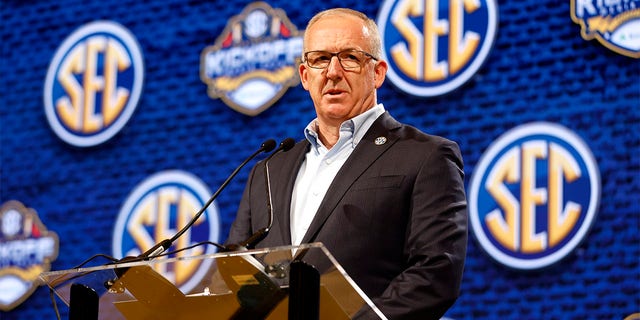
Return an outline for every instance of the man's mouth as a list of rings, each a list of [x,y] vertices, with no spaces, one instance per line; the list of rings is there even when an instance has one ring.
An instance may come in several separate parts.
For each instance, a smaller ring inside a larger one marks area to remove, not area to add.
[[[343,93],[345,92],[341,90],[337,90],[331,89],[333,90],[327,90],[325,94],[333,96],[338,95]]]

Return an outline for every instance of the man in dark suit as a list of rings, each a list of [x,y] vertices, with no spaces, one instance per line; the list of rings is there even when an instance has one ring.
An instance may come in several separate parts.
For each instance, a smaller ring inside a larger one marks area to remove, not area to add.
[[[377,101],[376,92],[385,79],[388,64],[381,59],[381,41],[375,22],[359,12],[348,9],[331,9],[318,14],[309,23],[305,32],[303,61],[299,68],[303,87],[309,91],[317,116],[304,131],[306,139],[297,143],[291,150],[277,154],[268,163],[274,220],[269,235],[256,247],[268,247],[315,242],[322,242],[351,277],[389,319],[439,319],[459,296],[467,243],[467,224],[466,199],[463,182],[463,161],[457,144],[444,138],[426,134],[413,127],[399,123]],[[235,221],[226,243],[239,243],[269,224],[264,168],[262,161],[252,169]]]

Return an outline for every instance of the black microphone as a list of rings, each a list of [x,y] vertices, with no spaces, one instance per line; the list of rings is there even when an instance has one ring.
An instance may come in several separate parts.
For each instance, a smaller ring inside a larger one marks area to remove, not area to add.
[[[282,141],[277,149],[264,160],[265,165],[264,168],[265,180],[267,199],[267,206],[269,217],[269,221],[267,227],[261,228],[244,241],[236,245],[227,246],[227,251],[232,251],[248,249],[252,249],[267,236],[272,226],[274,219],[272,205],[272,200],[268,164],[270,159],[279,152],[285,152],[291,149],[295,144],[295,140],[292,138],[287,138]]]
[[[133,259],[135,261],[149,259],[158,255],[169,249],[173,242],[177,239],[193,225],[197,220],[217,197],[220,193],[230,182],[247,163],[261,153],[265,152],[269,152],[275,148],[276,144],[275,140],[270,139],[265,141],[261,144],[260,148],[242,162],[231,174],[204,205],[194,216],[187,225],[186,225],[170,239],[163,240],[145,252]],[[278,149],[282,149],[282,142],[280,146]]]

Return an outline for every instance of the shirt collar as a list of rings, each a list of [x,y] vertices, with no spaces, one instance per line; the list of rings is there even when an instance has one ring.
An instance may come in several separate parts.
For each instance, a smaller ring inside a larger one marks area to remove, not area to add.
[[[383,104],[379,103],[370,109],[359,115],[351,119],[347,120],[341,124],[340,131],[349,131],[353,134],[352,147],[354,148],[360,141],[376,119],[385,112]],[[322,144],[318,137],[317,128],[317,118],[313,120],[305,127],[304,132],[305,137],[310,143],[313,149],[318,153],[318,148],[322,146]]]

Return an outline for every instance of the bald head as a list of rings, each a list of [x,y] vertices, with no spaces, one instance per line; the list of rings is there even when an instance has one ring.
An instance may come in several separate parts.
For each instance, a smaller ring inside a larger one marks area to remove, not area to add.
[[[309,30],[314,24],[323,19],[329,17],[343,16],[346,17],[354,17],[361,21],[363,26],[363,32],[367,36],[369,44],[368,51],[378,59],[380,59],[382,55],[382,48],[380,35],[375,21],[371,19],[361,12],[347,8],[334,8],[319,12],[313,17],[311,19],[307,25],[306,30]],[[305,32],[304,41],[304,51],[308,51],[307,47],[308,39]]]

